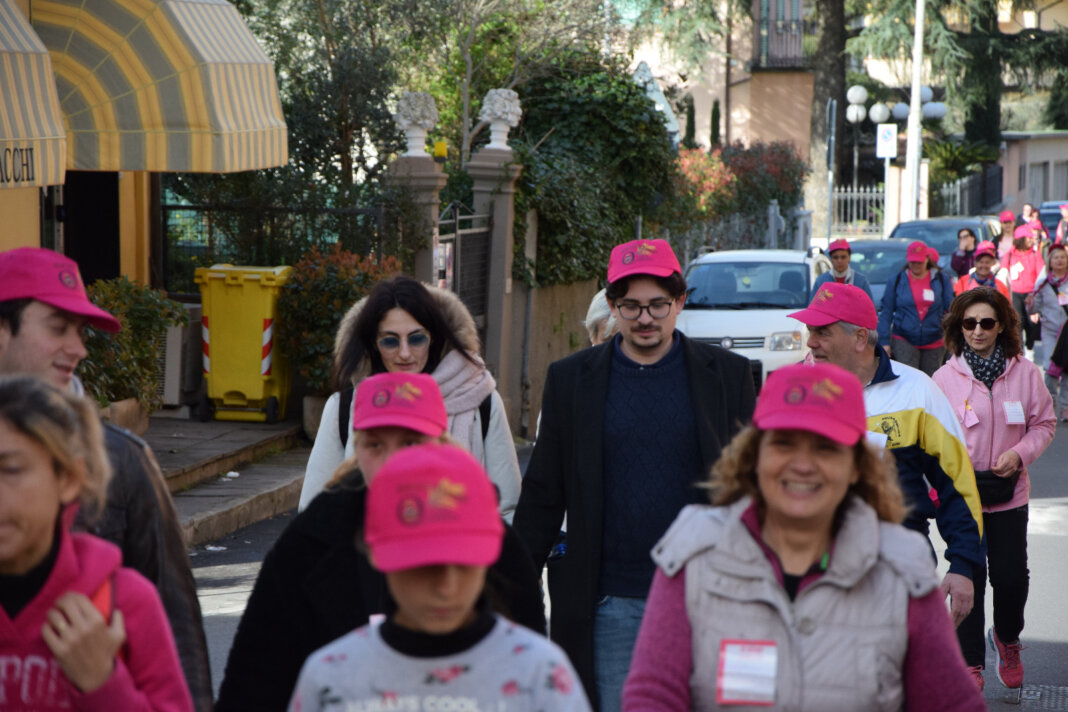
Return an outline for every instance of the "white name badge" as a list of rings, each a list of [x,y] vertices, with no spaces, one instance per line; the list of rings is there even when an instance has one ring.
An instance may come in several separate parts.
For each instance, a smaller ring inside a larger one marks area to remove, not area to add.
[[[924,289],[922,295],[923,300],[927,302],[933,302],[935,298],[933,289]]]
[[[1057,297],[1058,305],[1063,306],[1068,306],[1068,294],[1058,292]]]
[[[885,449],[888,438],[887,434],[881,432],[867,431],[866,436],[867,442],[873,446],[881,449]]]
[[[1021,401],[1006,401],[1003,404],[1008,424],[1025,424],[1026,420]]]
[[[772,706],[775,702],[777,663],[777,644],[773,641],[755,641],[732,639],[721,640],[717,681],[717,702],[722,705]]]

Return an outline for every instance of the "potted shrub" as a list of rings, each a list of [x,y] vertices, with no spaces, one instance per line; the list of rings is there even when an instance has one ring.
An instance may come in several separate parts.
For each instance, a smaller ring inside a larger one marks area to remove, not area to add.
[[[88,354],[81,365],[79,373],[88,394],[100,404],[106,416],[141,435],[148,427],[148,415],[162,404],[158,391],[159,371],[159,351],[169,327],[187,323],[187,314],[181,304],[168,298],[163,291],[136,284],[125,277],[97,281],[87,288],[90,299],[98,306],[112,313],[122,323],[122,330],[114,335],[89,328],[85,341]]]
[[[277,312],[278,341],[298,373],[306,382],[309,393],[304,399],[304,429],[309,438],[314,439],[326,398],[331,392],[330,378],[335,336],[342,317],[355,302],[366,295],[377,282],[401,271],[401,263],[396,257],[386,256],[379,261],[373,257],[363,257],[335,246],[325,251],[314,248],[295,264],[278,297]]]

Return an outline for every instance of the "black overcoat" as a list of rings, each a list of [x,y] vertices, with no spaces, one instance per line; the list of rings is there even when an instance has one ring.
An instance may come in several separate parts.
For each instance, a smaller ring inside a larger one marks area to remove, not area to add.
[[[614,341],[566,357],[549,367],[543,394],[540,429],[523,484],[513,524],[541,570],[556,540],[566,511],[568,518],[567,549],[564,557],[549,562],[549,588],[551,599],[550,635],[568,654],[592,701],[596,699],[593,677],[593,628],[602,546],[603,506],[603,456],[602,433]],[[702,471],[707,473],[731,438],[751,420],[755,402],[754,385],[749,360],[724,349],[696,342],[680,334],[701,451]],[[657,403],[649,403],[649,416],[655,418]]]

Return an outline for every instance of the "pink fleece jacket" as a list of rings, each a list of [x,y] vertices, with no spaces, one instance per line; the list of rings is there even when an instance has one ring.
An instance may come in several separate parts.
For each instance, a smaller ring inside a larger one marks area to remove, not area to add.
[[[155,588],[137,572],[121,567],[121,553],[115,545],[87,534],[70,534],[64,530],[55,564],[42,589],[13,620],[0,608],[0,708],[8,712],[45,712],[74,710],[80,712],[192,712],[192,702],[184,680],[172,634]],[[71,590],[91,597],[105,580],[112,576],[112,605],[123,613],[127,638],[111,676],[102,687],[88,694],[82,693],[69,682],[41,635],[47,612],[60,595]]]
[[[952,358],[933,375],[933,379],[946,396],[962,427],[966,447],[975,470],[990,470],[1002,452],[1012,449],[1021,457],[1022,470],[1012,499],[1008,502],[983,508],[983,512],[996,512],[1020,507],[1028,502],[1030,487],[1027,466],[1035,462],[1053,439],[1057,423],[1051,398],[1044,384],[1042,372],[1036,365],[1020,356],[1007,360],[1004,373],[994,382],[992,391],[974,376],[963,355]],[[1022,407],[1025,423],[1009,424],[1007,407],[1015,403]]]

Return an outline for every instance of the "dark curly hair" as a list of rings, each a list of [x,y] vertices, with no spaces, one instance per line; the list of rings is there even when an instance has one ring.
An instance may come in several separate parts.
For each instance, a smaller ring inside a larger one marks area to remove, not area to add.
[[[394,308],[401,308],[413,317],[431,336],[428,359],[422,372],[430,374],[434,371],[444,355],[446,346],[458,351],[466,358],[474,362],[472,358],[449,327],[447,319],[438,302],[422,283],[406,275],[400,275],[378,283],[371,291],[359,313],[354,326],[354,338],[350,341],[348,350],[340,354],[334,363],[333,380],[337,390],[352,386],[346,376],[355,372],[365,355],[370,359],[372,375],[386,370],[377,347],[378,328],[386,313]]]
[[[1022,354],[1019,320],[1011,302],[993,287],[978,287],[964,292],[953,299],[948,312],[944,317],[942,323],[946,348],[953,355],[960,355],[965,344],[962,323],[965,311],[974,304],[985,303],[991,306],[995,313],[998,322],[1003,328],[996,338],[1008,360]]]
[[[651,279],[673,299],[678,299],[686,294],[687,287],[685,278],[679,272],[674,272],[670,276],[660,277],[653,275],[634,274],[617,280],[608,284],[606,288],[606,298],[613,302],[624,297],[628,293],[630,281],[635,278],[646,277]]]

